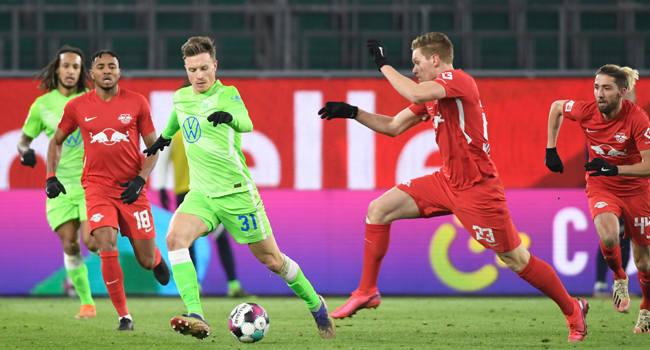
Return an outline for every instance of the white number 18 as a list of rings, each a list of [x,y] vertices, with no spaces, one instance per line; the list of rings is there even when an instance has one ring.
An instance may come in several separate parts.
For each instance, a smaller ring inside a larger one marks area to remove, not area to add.
[[[145,228],[149,228],[151,225],[149,216],[147,210],[143,210],[145,211],[138,212],[134,212],[134,215],[137,221],[138,229]]]

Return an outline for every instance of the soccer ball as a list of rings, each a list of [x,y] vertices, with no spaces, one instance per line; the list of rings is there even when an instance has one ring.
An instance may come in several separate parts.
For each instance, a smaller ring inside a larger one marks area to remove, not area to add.
[[[229,328],[233,336],[238,340],[242,342],[249,343],[260,341],[267,333],[269,329],[269,317],[265,310],[260,306],[254,303],[242,303],[236,307],[231,313],[229,319]]]

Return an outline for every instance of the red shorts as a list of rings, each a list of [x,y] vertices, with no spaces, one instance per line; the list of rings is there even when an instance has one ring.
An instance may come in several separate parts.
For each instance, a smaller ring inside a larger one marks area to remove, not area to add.
[[[138,199],[132,204],[124,204],[120,198],[121,192],[125,189],[121,188],[116,189],[94,184],[85,188],[85,194],[89,228],[90,232],[100,227],[109,226],[120,230],[121,235],[127,237],[140,240],[150,239],[156,237],[153,219],[148,198],[144,189],[142,191]]]
[[[604,189],[596,187],[591,187],[587,189],[587,194],[592,220],[598,215],[605,212],[609,212],[622,217],[624,222],[625,237],[630,237],[633,242],[637,245],[646,246],[650,245],[650,189],[644,189],[640,194],[629,196],[618,196]]]
[[[486,248],[499,252],[508,252],[513,250],[521,244],[520,236],[511,219],[506,200],[503,185],[500,179],[495,177],[488,178],[466,190],[458,191],[451,188],[445,176],[439,172],[413,179],[398,185],[397,188],[409,194],[414,200],[419,209],[421,218],[426,218],[452,214],[455,214],[467,231],[472,235],[475,240]]]

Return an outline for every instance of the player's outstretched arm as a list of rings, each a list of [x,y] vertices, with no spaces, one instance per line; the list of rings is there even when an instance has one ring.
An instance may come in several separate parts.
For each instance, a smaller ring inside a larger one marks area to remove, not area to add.
[[[158,155],[156,153],[151,156],[146,157],[143,163],[142,169],[139,175],[146,180],[152,171],[155,166],[158,159]],[[145,144],[148,148],[152,146],[157,140],[156,136],[155,131],[146,135],[142,135],[142,138]]]
[[[37,162],[34,150],[30,148],[31,143],[34,139],[23,132],[17,144],[18,151],[21,156],[21,164],[32,167],[33,169]]]
[[[420,117],[415,114],[408,108],[400,112],[397,116],[393,117],[367,112],[355,106],[350,105],[344,102],[327,102],[325,106],[319,111],[320,118],[329,120],[339,118],[355,119],[359,122],[371,129],[379,133],[389,136],[394,137],[402,133],[422,121]]]
[[[557,150],[557,141],[560,129],[563,119],[563,105],[568,100],[557,100],[551,106],[548,122],[548,135],[546,153],[545,164],[550,171],[562,173],[563,171],[563,164]]]
[[[69,135],[57,128],[48,145],[47,162],[47,168],[46,193],[49,198],[55,198],[61,193],[66,194],[65,188],[63,186],[56,177],[55,174],[59,162],[61,157],[62,145],[65,140]]]

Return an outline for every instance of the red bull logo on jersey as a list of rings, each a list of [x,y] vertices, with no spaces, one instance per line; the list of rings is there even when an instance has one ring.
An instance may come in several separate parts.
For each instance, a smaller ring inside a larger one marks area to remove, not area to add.
[[[625,134],[626,133],[619,132],[615,134],[614,138],[615,138],[617,142],[621,143],[625,142],[628,138]]]
[[[122,123],[127,124],[132,120],[132,116],[131,118],[130,114],[121,114],[118,118]]]
[[[604,158],[610,158],[620,156],[627,156],[626,149],[622,151],[619,151],[615,149],[611,146],[606,144],[603,144],[599,145],[592,145],[591,148],[596,154]]]
[[[89,132],[91,139],[90,143],[99,142],[109,146],[119,142],[124,141],[128,142],[129,130],[124,134],[111,128],[107,128],[101,132],[94,135]]]

